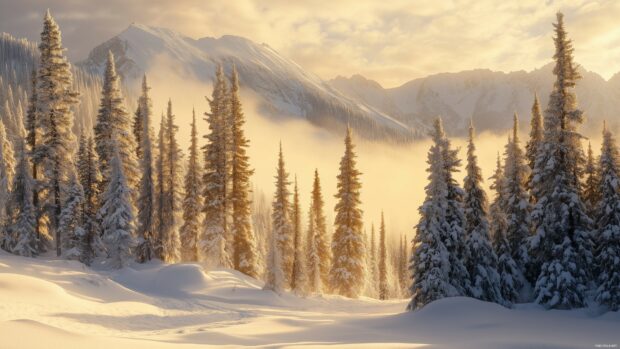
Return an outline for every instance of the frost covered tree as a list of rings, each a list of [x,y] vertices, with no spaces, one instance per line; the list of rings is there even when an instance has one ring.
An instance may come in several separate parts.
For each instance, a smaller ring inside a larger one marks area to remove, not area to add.
[[[299,194],[297,180],[295,175],[295,181],[293,197],[293,203],[291,216],[292,218],[294,251],[292,272],[291,281],[291,288],[296,294],[304,295],[307,291],[307,279],[303,249],[301,221],[301,212],[299,200]]]
[[[36,234],[35,223],[36,218],[35,213],[35,209],[32,203],[33,179],[31,178],[28,158],[23,141],[18,154],[18,161],[12,187],[10,200],[8,204],[9,212],[10,226],[7,230],[8,236],[10,240],[0,241],[4,248],[18,255],[29,257],[37,256],[39,252],[38,245],[38,238]]]
[[[37,108],[40,120],[39,125],[42,131],[40,146],[35,150],[36,161],[42,163],[44,172],[42,184],[49,192],[50,197],[48,204],[52,225],[51,229],[55,234],[56,250],[57,256],[61,256],[61,237],[58,227],[62,210],[62,194],[70,173],[73,169],[72,163],[73,150],[76,145],[72,129],[74,119],[72,109],[77,102],[78,93],[72,90],[73,80],[70,64],[64,55],[65,50],[62,46],[60,29],[48,10],[44,19],[44,28],[41,34],[41,41],[39,45],[40,57],[37,76]]]
[[[167,152],[165,138],[165,132],[166,125],[164,116],[162,112],[157,142],[157,157],[155,165],[155,192],[154,196],[155,200],[155,228],[154,247],[156,256],[160,259],[163,259],[162,242],[164,234],[164,212],[166,195],[165,188],[166,179],[165,162],[164,156]]]
[[[330,273],[330,287],[337,294],[353,298],[359,296],[365,281],[365,247],[362,229],[362,210],[358,207],[361,205],[360,196],[361,183],[359,178],[361,174],[357,167],[351,128],[347,126],[347,131],[345,139],[345,152],[340,162],[340,172],[337,178],[337,194],[335,195],[337,202],[335,209],[336,214],[332,244],[332,254],[333,258]]]
[[[273,291],[279,295],[283,292],[286,280],[283,268],[283,262],[281,253],[281,249],[279,245],[278,236],[274,230],[274,234],[271,234],[268,251],[265,275],[266,279],[263,289]]]
[[[493,247],[498,258],[497,269],[500,279],[499,286],[503,299],[508,302],[513,303],[517,301],[519,296],[519,290],[522,288],[524,280],[522,273],[513,259],[508,241],[506,237],[507,226],[508,224],[504,207],[505,203],[504,194],[504,188],[505,178],[499,154],[497,156],[496,170],[491,178],[493,182],[491,188],[495,193],[495,197],[489,209],[490,226],[491,238]]]
[[[40,202],[40,191],[38,187],[37,182],[40,176],[40,171],[42,164],[42,147],[40,144],[42,136],[40,112],[38,108],[37,77],[37,71],[33,69],[31,73],[31,92],[28,101],[28,107],[25,120],[26,134],[26,142],[30,152],[30,161],[32,164],[32,175],[33,181],[32,188],[33,194],[32,201],[35,217],[35,232],[39,243],[41,239],[41,226],[40,217],[42,212]],[[39,245],[39,250],[42,250],[43,245]]]
[[[322,293],[329,285],[329,273],[331,261],[331,254],[327,232],[326,220],[324,212],[324,203],[318,171],[315,168],[310,208],[308,217],[309,221],[308,226],[308,237],[306,249],[308,250],[307,261],[307,266],[310,289],[311,292]]]
[[[139,162],[139,168],[141,175],[139,184],[138,205],[136,260],[141,263],[147,262],[153,258],[157,257],[156,250],[158,243],[156,235],[158,234],[155,218],[155,192],[153,160],[150,126],[152,114],[152,107],[151,100],[148,94],[149,88],[145,74],[142,83],[142,93],[138,100],[138,105],[134,121],[134,135],[139,143],[137,151]]]
[[[554,39],[555,45],[555,66],[553,71],[556,78],[544,118],[544,139],[536,159],[532,184],[533,193],[537,201],[532,213],[533,224],[536,234],[530,241],[535,269],[540,270],[534,289],[535,302],[549,308],[569,309],[585,306],[585,294],[590,277],[589,269],[592,262],[592,245],[590,235],[591,220],[581,199],[579,186],[583,154],[580,148],[581,137],[577,129],[583,118],[582,111],[577,108],[574,90],[576,82],[580,77],[573,59],[573,46],[565,31],[562,13],[558,13]]]
[[[11,184],[12,184],[15,171],[15,164],[13,147],[7,136],[3,122],[0,119],[0,227],[4,226],[7,222],[7,203],[8,205],[11,189]]]
[[[600,182],[599,186],[600,200],[595,211],[596,229],[596,256],[595,260],[599,271],[597,281],[598,287],[595,293],[595,300],[612,311],[617,311],[620,307],[620,190],[620,165],[617,145],[610,131],[605,128],[603,132],[603,141],[599,163],[600,173]]]
[[[381,220],[379,232],[379,244],[378,267],[378,278],[379,282],[378,286],[379,294],[379,299],[383,300],[388,299],[388,282],[387,278],[388,274],[387,265],[387,255],[386,236],[386,232],[384,216],[383,211],[381,214]]]
[[[188,165],[184,184],[183,217],[184,223],[180,230],[181,250],[181,259],[184,261],[198,261],[199,251],[199,247],[198,243],[200,228],[200,216],[202,207],[201,194],[201,180],[198,159],[198,145],[195,113],[193,110],[191,130]]]
[[[491,245],[489,234],[489,225],[487,215],[487,198],[482,185],[482,175],[475,152],[474,135],[474,127],[470,124],[469,131],[469,140],[467,150],[466,176],[464,180],[464,190],[465,238],[464,262],[471,279],[471,287],[468,293],[475,298],[500,304],[505,303],[499,288],[500,278],[497,269],[497,256]]]
[[[119,151],[113,146],[113,155],[110,159],[109,165],[110,169],[106,190],[103,196],[102,205],[100,211],[100,215],[102,222],[102,233],[108,256],[107,263],[113,268],[121,268],[128,265],[132,259],[132,253],[136,243],[134,237],[134,210],[131,201],[131,194],[123,171],[122,158]]]
[[[533,171],[538,151],[538,150],[544,139],[544,132],[543,119],[538,96],[536,93],[531,111],[530,130],[529,139],[526,145],[526,153],[525,155],[527,163],[530,169],[530,174],[528,177],[527,184],[528,190],[531,190],[531,184]]]
[[[81,221],[85,236],[81,240],[81,248],[80,261],[87,265],[91,263],[97,254],[103,250],[103,246],[100,238],[99,221],[97,218],[97,213],[99,209],[101,175],[99,171],[99,164],[95,148],[94,139],[90,135],[87,140],[83,134],[80,139],[77,162],[77,171],[80,183],[83,190],[84,199],[83,204]]]
[[[233,64],[231,83],[230,100],[230,133],[231,137],[230,156],[230,177],[231,182],[230,199],[232,210],[232,219],[230,231],[233,237],[233,267],[247,275],[258,278],[258,256],[254,234],[251,223],[250,178],[254,171],[250,167],[247,151],[249,143],[244,131],[245,117],[243,112],[239,94],[239,80],[236,68]]]
[[[59,228],[63,241],[63,256],[68,259],[73,259],[82,261],[89,259],[85,254],[90,254],[90,251],[81,249],[84,247],[91,248],[88,244],[83,243],[83,240],[88,239],[86,232],[83,227],[82,222],[83,215],[84,193],[81,183],[74,173],[70,178],[68,188],[63,205],[63,210],[60,217]]]
[[[123,170],[129,187],[132,191],[132,204],[136,201],[138,192],[134,188],[138,188],[140,177],[138,163],[136,156],[136,144],[132,129],[132,120],[125,108],[125,104],[120,85],[120,79],[116,71],[114,56],[109,50],[103,80],[102,96],[94,130],[96,147],[100,163],[100,170],[103,177],[102,186],[105,187],[110,173],[109,169],[114,150],[115,142],[117,142],[123,166]]]
[[[222,267],[232,267],[232,262],[227,239],[229,238],[227,223],[227,192],[229,176],[228,168],[226,120],[229,107],[227,85],[222,66],[218,66],[216,73],[216,79],[211,98],[209,99],[210,113],[205,113],[209,128],[209,132],[205,137],[207,142],[204,148],[204,170],[203,174],[204,188],[204,229],[201,242],[201,249],[205,258],[210,265]]]
[[[592,217],[596,216],[596,209],[600,199],[598,166],[597,168],[596,160],[593,154],[591,144],[588,142],[588,147],[586,165],[584,169],[584,173],[585,179],[582,192],[583,201],[588,211],[588,214]]]
[[[172,104],[169,99],[166,116],[166,126],[164,130],[165,153],[160,155],[163,161],[164,173],[163,179],[164,195],[162,210],[162,219],[159,223],[161,227],[162,234],[161,238],[162,244],[162,260],[169,262],[175,262],[180,260],[180,249],[181,245],[178,228],[178,218],[181,211],[181,173],[180,162],[182,158],[182,154],[176,139],[176,134],[178,130],[178,126],[174,122],[175,116],[172,112]]]
[[[440,118],[434,121],[433,131],[431,135],[433,143],[428,153],[428,184],[425,188],[426,197],[419,209],[420,218],[416,227],[416,233],[413,243],[409,267],[412,277],[412,283],[410,289],[412,299],[408,306],[408,310],[416,310],[433,301],[443,298],[464,295],[464,290],[460,281],[455,286],[451,274],[453,257],[445,244],[453,242],[448,237],[453,231],[447,220],[448,210],[448,183],[445,171],[449,168],[444,155],[445,136]],[[465,269],[461,263],[460,268]]]
[[[288,188],[289,183],[288,178],[289,174],[286,172],[281,143],[280,146],[276,178],[276,190],[274,196],[272,207],[272,234],[275,241],[277,252],[275,256],[273,251],[269,257],[268,268],[272,268],[271,264],[274,260],[278,260],[282,271],[284,275],[284,283],[290,286],[293,268],[294,250],[294,229],[291,215],[292,211],[290,200],[290,192]],[[271,275],[272,271],[268,271],[268,275]]]
[[[505,162],[503,190],[504,210],[507,222],[505,236],[508,241],[512,257],[522,271],[525,271],[525,267],[528,262],[527,240],[530,236],[530,216],[531,208],[529,200],[530,198],[526,188],[530,170],[526,162],[526,158],[521,148],[518,133],[518,117],[515,112],[513,120],[513,133],[510,141],[507,143],[505,153]]]
[[[377,297],[379,282],[379,266],[377,252],[377,247],[376,234],[374,224],[375,223],[371,223],[370,235],[370,239],[368,243],[367,249],[367,257],[368,261],[367,266],[368,273],[366,281],[367,281],[366,290],[367,296],[375,298]]]

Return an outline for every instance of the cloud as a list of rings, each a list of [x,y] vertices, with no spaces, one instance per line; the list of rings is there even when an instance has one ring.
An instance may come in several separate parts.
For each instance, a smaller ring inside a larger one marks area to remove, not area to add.
[[[307,1],[263,0],[208,1],[198,0],[169,1],[161,0],[58,1],[26,0],[18,1],[0,0],[0,30],[34,39],[38,37],[43,10],[49,6],[61,25],[65,42],[73,59],[84,58],[93,46],[117,34],[133,21],[170,28],[193,37],[216,36],[227,34],[241,35],[256,41],[266,43],[311,71],[326,79],[341,75],[361,74],[378,81],[385,86],[396,86],[414,78],[441,72],[453,72],[467,69],[484,68],[506,71],[535,69],[550,61],[553,48],[551,38],[555,11],[562,10],[565,14],[569,32],[575,43],[577,61],[587,68],[608,77],[620,69],[620,30],[615,21],[620,15],[620,5],[617,1],[557,0],[542,1],[534,0],[497,2],[493,0],[418,1],[402,0],[385,1],[365,0],[311,0]]]

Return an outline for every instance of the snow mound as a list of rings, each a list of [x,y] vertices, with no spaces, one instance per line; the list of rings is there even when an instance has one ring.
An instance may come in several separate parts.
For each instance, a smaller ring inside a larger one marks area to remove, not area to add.
[[[126,268],[118,272],[113,278],[113,280],[134,291],[149,294],[182,298],[190,296],[194,293],[205,290],[213,279],[204,273],[202,267],[196,264],[174,264],[172,265],[165,265],[155,268]]]

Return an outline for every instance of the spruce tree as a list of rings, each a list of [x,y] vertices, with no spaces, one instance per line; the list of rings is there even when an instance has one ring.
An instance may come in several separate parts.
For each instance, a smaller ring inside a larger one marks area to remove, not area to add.
[[[351,128],[347,126],[347,131],[345,139],[345,152],[340,162],[340,172],[337,178],[336,210],[335,225],[332,246],[333,259],[330,272],[330,286],[335,293],[352,298],[359,296],[365,281],[365,271],[364,260],[365,254],[362,227],[362,210],[358,207],[361,205],[360,196],[361,183],[359,177],[362,173],[357,169]]]
[[[416,233],[413,244],[409,267],[412,277],[412,283],[410,289],[413,298],[406,309],[411,310],[416,310],[433,301],[447,297],[459,296],[464,294],[461,283],[454,285],[451,276],[451,254],[445,243],[452,243],[446,238],[452,229],[446,219],[447,213],[448,185],[446,172],[446,160],[443,155],[445,144],[445,136],[440,118],[434,121],[433,131],[431,135],[433,143],[428,153],[428,184],[425,188],[426,197],[424,202],[419,208],[420,218],[416,227]]]
[[[603,141],[599,163],[600,171],[600,182],[599,186],[600,200],[595,211],[596,227],[596,256],[595,260],[599,271],[597,281],[598,287],[595,293],[595,300],[612,311],[617,311],[620,307],[620,260],[620,167],[618,149],[615,140],[610,131],[605,128],[603,132]]]
[[[272,234],[274,237],[277,251],[276,255],[271,254],[269,263],[274,262],[270,259],[279,260],[281,270],[284,275],[284,283],[290,286],[293,268],[294,250],[294,229],[291,215],[292,211],[290,200],[290,192],[288,188],[289,183],[288,178],[289,174],[286,171],[281,144],[280,146],[276,178],[276,190],[274,196],[272,207]],[[269,275],[273,271],[268,271]]]
[[[39,191],[37,181],[40,175],[40,171],[42,156],[42,150],[40,144],[42,136],[40,112],[38,108],[37,77],[37,71],[33,69],[31,76],[31,90],[25,123],[26,129],[26,142],[30,151],[30,160],[32,164],[32,173],[33,183],[32,187],[33,193],[32,204],[34,208],[35,220],[35,232],[38,240],[41,241],[41,223],[39,218],[42,212],[39,202]],[[41,244],[38,249],[42,250]]]
[[[156,179],[155,188],[155,231],[154,244],[155,254],[158,258],[163,260],[163,241],[165,224],[164,213],[166,196],[165,185],[166,181],[165,160],[164,156],[167,154],[165,138],[166,130],[166,125],[164,116],[162,112],[159,131],[157,142],[158,147],[157,156],[155,167],[155,175]]]
[[[67,183],[67,179],[72,168],[72,158],[75,141],[72,130],[73,118],[72,108],[77,102],[78,93],[72,90],[73,81],[70,64],[64,55],[65,50],[62,46],[60,29],[50,14],[48,9],[44,19],[44,28],[41,34],[41,41],[39,45],[40,56],[39,67],[37,75],[37,97],[41,131],[42,131],[40,145],[35,152],[37,162],[42,162],[44,173],[42,184],[49,192],[49,213],[52,218],[52,232],[55,232],[56,252],[57,256],[61,256],[61,237],[58,227],[62,210],[62,193]]]
[[[387,270],[387,259],[386,236],[385,224],[384,215],[382,211],[381,216],[380,232],[379,245],[378,276],[379,282],[378,288],[379,290],[379,299],[384,300],[388,299],[388,293]]]
[[[367,289],[368,296],[373,297],[378,297],[379,275],[379,261],[377,247],[376,234],[374,224],[375,223],[371,223],[370,236],[370,241],[367,249],[369,262],[368,264]]]
[[[495,193],[494,199],[489,209],[490,225],[491,236],[493,247],[498,258],[497,270],[500,278],[499,286],[503,299],[508,302],[513,303],[517,301],[519,296],[519,291],[523,285],[524,280],[521,271],[512,257],[511,250],[506,235],[508,223],[504,207],[505,203],[504,194],[505,178],[499,154],[497,156],[496,169],[493,176],[490,178],[493,182],[491,188]]]
[[[279,235],[274,231],[270,238],[268,252],[266,270],[266,280],[263,289],[273,291],[277,294],[281,294],[283,292],[286,279],[283,269],[283,262],[278,239]]]
[[[527,180],[527,186],[528,190],[532,189],[531,185],[533,172],[538,151],[538,150],[544,139],[544,132],[543,119],[537,94],[534,97],[534,102],[532,106],[531,113],[530,130],[529,139],[526,145],[526,153],[525,155],[527,163],[530,169],[530,174]],[[531,201],[535,200],[532,196]]]
[[[123,169],[129,188],[132,189],[132,203],[136,201],[138,192],[133,188],[137,188],[139,183],[139,173],[138,162],[136,156],[136,144],[134,136],[132,132],[131,118],[125,108],[124,98],[121,91],[119,77],[116,71],[114,56],[109,50],[103,80],[102,95],[99,110],[96,118],[95,135],[96,148],[100,163],[100,171],[103,177],[102,186],[106,188],[108,179],[110,175],[109,164],[114,151],[113,148],[115,143],[118,142],[119,151],[123,165]],[[118,139],[115,142],[114,136]]]
[[[15,164],[13,147],[7,136],[3,122],[0,119],[0,227],[4,227],[7,222],[7,206],[9,201],[11,189],[11,183],[12,185],[15,169]]]
[[[180,260],[180,240],[178,228],[178,217],[181,210],[181,188],[180,183],[182,183],[180,167],[180,162],[182,158],[182,154],[176,139],[176,134],[178,130],[178,126],[174,123],[175,116],[172,112],[172,104],[169,99],[166,117],[166,125],[164,134],[165,150],[165,154],[161,155],[164,162],[164,197],[162,211],[162,220],[160,223],[162,226],[162,260],[169,262],[175,262]]]
[[[10,226],[7,230],[7,237],[11,238],[4,241],[0,241],[2,247],[18,255],[29,257],[37,256],[39,252],[38,245],[38,238],[36,234],[35,223],[36,218],[35,213],[35,209],[32,203],[33,179],[31,178],[28,157],[22,141],[22,145],[19,149],[18,155],[18,161],[12,187],[11,196],[8,207],[9,211]]]
[[[153,258],[157,257],[158,235],[158,231],[156,225],[156,219],[155,207],[156,203],[154,177],[153,159],[150,126],[152,111],[152,107],[151,100],[148,94],[149,88],[145,74],[142,83],[142,93],[138,100],[138,105],[134,121],[134,134],[138,143],[137,151],[141,176],[139,185],[136,260],[141,263],[147,262]]]
[[[599,175],[596,160],[593,154],[591,144],[588,142],[588,147],[586,164],[584,171],[585,179],[582,192],[583,201],[590,217],[596,217],[596,211],[600,198],[599,185]]]
[[[307,279],[303,250],[302,240],[301,217],[301,213],[299,199],[299,194],[296,175],[295,180],[292,212],[291,214],[292,218],[294,251],[292,272],[291,281],[291,289],[296,293],[302,295],[306,294],[306,287]]]
[[[122,159],[119,151],[115,145],[114,136],[113,137],[113,155],[110,159],[109,165],[110,169],[106,190],[103,196],[102,205],[100,211],[100,216],[102,220],[102,226],[103,240],[105,244],[108,255],[107,263],[113,268],[121,268],[128,265],[132,259],[132,253],[135,246],[134,231],[134,210],[131,201],[131,192],[128,187],[123,170]]]
[[[529,171],[525,156],[521,148],[518,133],[518,117],[515,112],[514,116],[512,137],[506,146],[505,157],[506,157],[504,174],[505,178],[503,186],[503,190],[504,208],[507,221],[505,236],[508,241],[512,257],[520,269],[524,272],[528,261],[527,239],[530,237],[530,214],[531,208],[529,200],[529,195],[526,188]]]
[[[212,95],[209,101],[210,113],[205,113],[209,128],[209,132],[205,137],[208,141],[204,147],[204,163],[205,169],[203,174],[204,188],[204,231],[202,235],[201,248],[208,264],[221,267],[232,267],[232,262],[227,240],[229,237],[227,223],[227,202],[228,166],[226,130],[228,103],[226,82],[222,66],[218,66],[216,73],[216,79]]]
[[[497,256],[491,245],[489,235],[489,225],[487,217],[487,198],[482,186],[482,175],[475,152],[473,124],[469,126],[469,140],[467,150],[467,164],[466,169],[467,173],[464,182],[465,197],[464,198],[465,230],[466,242],[465,240],[464,262],[471,279],[471,286],[469,293],[475,298],[500,304],[504,302],[499,286],[500,278],[497,269]]]
[[[82,222],[83,215],[84,193],[82,186],[76,175],[74,173],[69,181],[69,187],[67,191],[65,200],[63,204],[63,210],[60,217],[59,228],[63,241],[63,256],[68,259],[83,260],[87,259],[86,254],[90,254],[90,251],[81,249],[86,245],[82,241],[88,238],[86,232],[83,227]]]
[[[230,102],[231,162],[230,169],[231,185],[230,200],[232,207],[232,222],[230,231],[233,237],[233,267],[247,275],[258,278],[258,257],[255,238],[251,223],[250,178],[254,171],[250,167],[247,149],[250,144],[244,133],[245,116],[243,112],[239,94],[239,80],[236,68],[233,64],[230,97]]]
[[[181,259],[184,261],[198,261],[199,253],[199,247],[198,243],[200,228],[200,217],[202,205],[201,196],[201,180],[198,159],[198,146],[195,111],[193,110],[191,130],[188,165],[184,183],[185,195],[183,202],[183,217],[184,223],[180,230],[181,248]]]
[[[100,191],[100,184],[101,178],[94,140],[90,135],[87,140],[83,134],[80,139],[79,146],[77,164],[77,170],[81,186],[83,190],[84,198],[81,223],[85,234],[81,242],[81,248],[80,261],[89,266],[97,254],[103,250],[103,245],[100,239],[99,221],[97,217],[97,213],[99,209]]]
[[[581,137],[577,130],[578,124],[582,122],[583,112],[577,108],[574,90],[576,82],[580,77],[573,59],[573,48],[564,28],[563,15],[558,12],[554,39],[556,51],[554,57],[556,63],[553,71],[556,78],[544,119],[545,135],[536,159],[532,184],[534,197],[538,199],[531,215],[536,235],[530,241],[536,270],[540,270],[536,283],[534,292],[535,302],[550,308],[569,309],[585,306],[585,293],[590,277],[589,268],[592,262],[592,245],[590,237],[590,220],[580,196],[579,176],[582,172],[582,152],[579,144]]]
[[[309,214],[307,251],[309,251],[307,258],[308,266],[307,268],[309,277],[310,291],[320,293],[324,291],[329,285],[329,272],[331,261],[331,253],[327,234],[326,219],[324,213],[324,204],[318,170],[315,169]]]

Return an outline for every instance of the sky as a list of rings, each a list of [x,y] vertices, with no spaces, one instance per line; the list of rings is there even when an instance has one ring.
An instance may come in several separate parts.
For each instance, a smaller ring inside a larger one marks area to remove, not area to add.
[[[61,26],[65,46],[69,48],[68,54],[73,61],[84,59],[93,47],[118,34],[133,22],[172,29],[194,38],[229,34],[243,36],[258,42],[267,44],[323,79],[359,74],[377,81],[385,87],[395,87],[413,79],[436,73],[482,68],[502,71],[531,70],[550,62],[552,53],[551,24],[558,9],[564,12],[570,37],[574,39],[576,60],[587,69],[598,73],[607,79],[620,70],[620,1],[607,0],[595,1],[524,0],[519,1],[471,0],[432,1],[424,0],[309,0],[301,1],[279,0],[131,0],[81,0],[44,1],[38,0],[0,0],[0,31],[34,40],[38,39],[44,10],[48,7]]]

